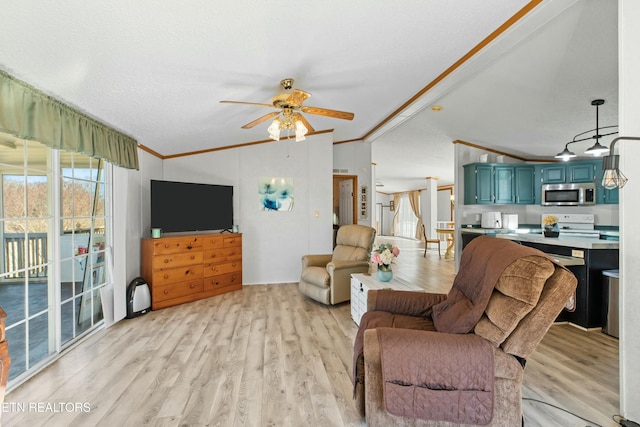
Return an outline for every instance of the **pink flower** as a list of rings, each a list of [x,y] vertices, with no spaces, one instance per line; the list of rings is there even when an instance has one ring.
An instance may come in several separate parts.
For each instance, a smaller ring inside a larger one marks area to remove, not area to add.
[[[400,251],[398,247],[394,246],[392,248],[392,254],[396,257],[398,257],[400,253]]]
[[[376,252],[374,252],[371,256],[371,261],[376,264],[381,265],[382,263],[382,261],[380,257],[380,254]]]

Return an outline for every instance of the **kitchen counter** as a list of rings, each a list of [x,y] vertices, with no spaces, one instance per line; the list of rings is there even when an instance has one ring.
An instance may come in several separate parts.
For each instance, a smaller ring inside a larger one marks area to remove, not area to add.
[[[557,321],[567,321],[588,329],[603,327],[605,317],[608,310],[605,305],[604,296],[603,271],[619,268],[619,241],[606,240],[588,237],[566,236],[560,236],[556,238],[544,237],[539,228],[530,227],[516,230],[469,228],[461,228],[461,235],[463,248],[475,238],[483,235],[515,241],[523,245],[533,247],[547,254],[570,270],[576,277],[578,281],[576,292],[576,309],[572,312],[563,310],[558,317]]]
[[[586,249],[619,249],[619,242],[614,240],[607,240],[584,237],[561,236],[554,238],[544,236],[539,229],[519,229],[515,230],[503,229],[461,228],[462,233],[490,235],[499,238],[525,242],[545,244],[547,245],[579,248]]]

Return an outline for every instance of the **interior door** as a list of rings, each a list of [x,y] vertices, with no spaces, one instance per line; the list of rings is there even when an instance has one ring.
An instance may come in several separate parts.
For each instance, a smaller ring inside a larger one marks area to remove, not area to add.
[[[353,181],[350,179],[346,179],[341,181],[340,182],[339,213],[339,225],[345,225],[354,223],[353,218]]]

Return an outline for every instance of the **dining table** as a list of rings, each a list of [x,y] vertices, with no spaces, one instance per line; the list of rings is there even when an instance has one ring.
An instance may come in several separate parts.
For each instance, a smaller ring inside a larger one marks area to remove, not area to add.
[[[444,257],[446,259],[450,259],[454,258],[454,244],[455,228],[436,228],[436,233],[442,234],[446,235],[447,246]]]

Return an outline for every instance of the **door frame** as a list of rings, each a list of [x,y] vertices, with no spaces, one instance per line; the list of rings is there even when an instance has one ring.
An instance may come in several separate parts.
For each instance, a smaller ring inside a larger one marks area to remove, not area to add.
[[[340,181],[347,180],[352,180],[353,188],[353,223],[358,224],[359,217],[358,212],[358,193],[359,189],[358,184],[358,175],[333,174],[333,201],[332,212],[335,213],[336,212],[336,208],[339,204],[340,195],[339,186]]]

